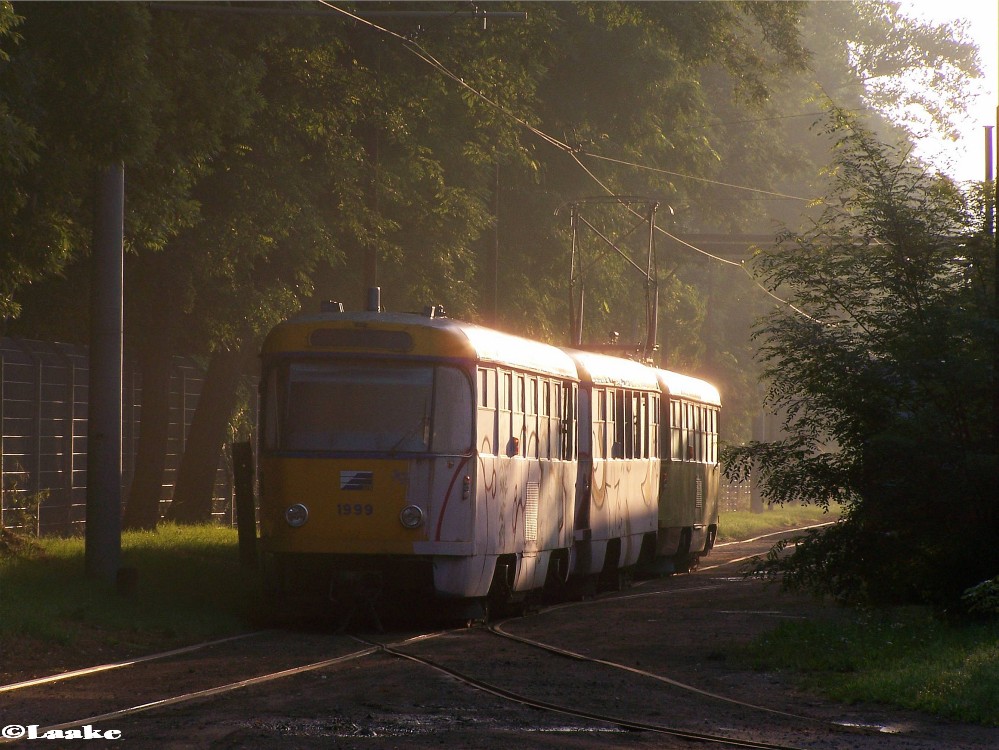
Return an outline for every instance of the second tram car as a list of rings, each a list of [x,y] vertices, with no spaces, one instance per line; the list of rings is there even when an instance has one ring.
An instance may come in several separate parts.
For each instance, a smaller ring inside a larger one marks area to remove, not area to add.
[[[659,452],[660,391],[655,371],[637,362],[590,352],[570,351],[580,377],[579,411],[580,415],[579,457],[572,573],[579,578],[602,576],[605,584],[615,588],[618,571],[631,569],[638,563],[644,549],[646,558],[651,559],[656,546],[660,465]]]

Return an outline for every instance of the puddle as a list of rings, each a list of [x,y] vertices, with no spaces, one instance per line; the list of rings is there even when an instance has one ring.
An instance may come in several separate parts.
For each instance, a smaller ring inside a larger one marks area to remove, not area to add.
[[[893,735],[905,733],[906,728],[898,725],[894,725],[849,721],[844,720],[840,721],[832,721],[833,724],[847,728],[867,731],[871,731],[883,734],[891,734]]]
[[[411,737],[446,732],[458,728],[487,725],[492,731],[532,732],[542,734],[595,734],[622,733],[627,731],[619,727],[596,724],[559,724],[526,726],[521,722],[507,722],[477,717],[463,717],[452,715],[398,714],[390,716],[369,715],[361,720],[338,717],[316,718],[290,718],[258,719],[247,723],[247,727],[258,731],[263,730],[283,737],[336,738],[390,737]]]
[[[521,726],[510,725],[497,727],[503,730],[510,730],[534,732],[539,733],[585,733],[589,734],[602,733],[628,733],[632,731],[619,727],[592,726],[577,725],[544,727],[535,727],[525,728]]]

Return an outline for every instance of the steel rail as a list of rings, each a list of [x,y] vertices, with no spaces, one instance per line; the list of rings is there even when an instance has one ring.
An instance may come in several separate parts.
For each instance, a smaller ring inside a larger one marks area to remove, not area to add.
[[[359,651],[230,683],[157,700],[85,718],[43,727],[37,730],[40,735],[53,730],[62,730],[117,719],[151,710],[218,695],[354,660],[380,652],[417,662],[448,674],[469,685],[503,698],[540,709],[642,731],[648,731],[689,739],[747,748],[763,748],[769,750],[798,750],[792,747],[724,737],[682,730],[615,717],[594,714],[527,698],[468,676],[432,661],[399,650],[398,646],[428,640],[455,631],[447,630],[420,634],[394,644],[369,642],[353,636],[358,642],[371,645]],[[199,650],[208,647],[263,634],[269,631],[256,631],[144,656],[2,686],[0,692],[7,692],[95,674]],[[550,611],[566,607],[631,598],[716,588],[710,586],[676,591],[647,592],[559,605],[543,610]],[[566,652],[562,655],[624,669],[682,687],[689,687],[666,678],[612,663]],[[495,635],[557,652],[556,648],[490,629]],[[739,702],[690,687],[693,691],[732,702]],[[784,712],[743,704],[748,707],[780,714]],[[0,745],[21,740],[0,738]],[[799,719],[808,719],[792,714],[784,715]],[[833,723],[836,728],[855,729]],[[716,567],[737,562],[729,561]]]
[[[85,718],[40,728],[36,731],[40,736],[49,731],[67,729],[112,720],[158,708],[222,694],[251,686],[268,682],[349,661],[369,655],[379,650],[374,648],[368,648],[363,650],[321,661],[227,684],[154,701]],[[0,744],[21,740],[21,738],[10,740],[0,739]]]
[[[784,711],[743,701],[699,688],[672,678],[596,657],[592,657],[529,638],[512,634],[503,629],[503,625],[508,622],[522,621],[522,618],[511,618],[486,626],[485,630],[498,637],[507,639],[560,656],[581,662],[597,664],[624,671],[653,680],[711,699],[748,709],[808,723],[814,723],[843,732],[873,734],[878,732],[867,727],[847,725],[822,719]],[[672,595],[711,590],[719,586],[708,585],[689,588],[645,592],[638,594],[626,594],[563,604],[541,610],[538,614],[565,608],[589,605],[595,603],[661,595]],[[785,530],[749,539],[726,543],[730,545],[755,542],[767,537],[787,534],[827,525],[823,524]],[[732,559],[700,570],[710,570],[752,559],[752,556]]]
[[[198,690],[92,716],[42,727],[37,730],[39,737],[48,731],[68,729],[117,719],[151,710],[227,693],[248,687],[277,680],[359,659],[378,652],[380,648],[369,647],[364,649],[324,660],[257,676],[215,687]],[[413,643],[438,637],[452,631],[437,631],[418,635],[401,641],[398,645]],[[21,738],[10,739],[0,738],[0,744],[7,744],[21,741]]]
[[[635,731],[646,731],[678,738],[740,748],[754,748],[764,750],[800,750],[795,747],[684,730],[630,719],[585,711],[531,698],[478,679],[429,659],[406,652],[390,645],[354,638],[360,643],[367,644],[395,657],[423,665],[447,675],[468,686],[507,701],[537,709],[581,719],[608,724]]]
[[[262,630],[195,644],[171,650],[75,670],[4,685],[0,685],[0,693],[9,692],[53,683],[135,665],[147,662],[171,657],[238,640],[261,635],[267,632]]]

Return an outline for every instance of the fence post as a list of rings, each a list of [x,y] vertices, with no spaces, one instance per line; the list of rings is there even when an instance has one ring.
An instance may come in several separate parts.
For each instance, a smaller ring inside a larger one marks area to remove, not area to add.
[[[233,472],[234,503],[236,507],[238,540],[241,566],[245,568],[255,568],[257,564],[255,501],[253,487],[254,471],[252,446],[250,442],[238,442],[231,445]]]

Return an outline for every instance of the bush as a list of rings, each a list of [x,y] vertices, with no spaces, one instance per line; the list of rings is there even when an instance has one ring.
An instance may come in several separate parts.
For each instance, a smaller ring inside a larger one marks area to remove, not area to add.
[[[772,502],[806,502],[825,507],[834,499],[844,506],[844,521],[830,530],[808,536],[787,556],[774,553],[759,567],[762,572],[783,575],[788,586],[810,589],[856,603],[925,603],[948,612],[960,606],[963,591],[999,571],[999,507],[999,468],[991,419],[995,317],[993,297],[994,238],[984,233],[974,194],[963,194],[947,180],[931,176],[838,112],[829,131],[838,138],[839,155],[833,171],[837,186],[823,217],[808,234],[783,236],[777,250],[759,257],[758,264],[774,289],[794,302],[759,321],[755,331],[768,382],[767,402],[774,412],[785,415],[783,440],[737,447],[723,455],[731,479],[758,470],[766,499]]]
[[[966,590],[962,596],[962,601],[968,612],[974,614],[985,615],[995,618],[999,618],[999,576],[982,582]]]

